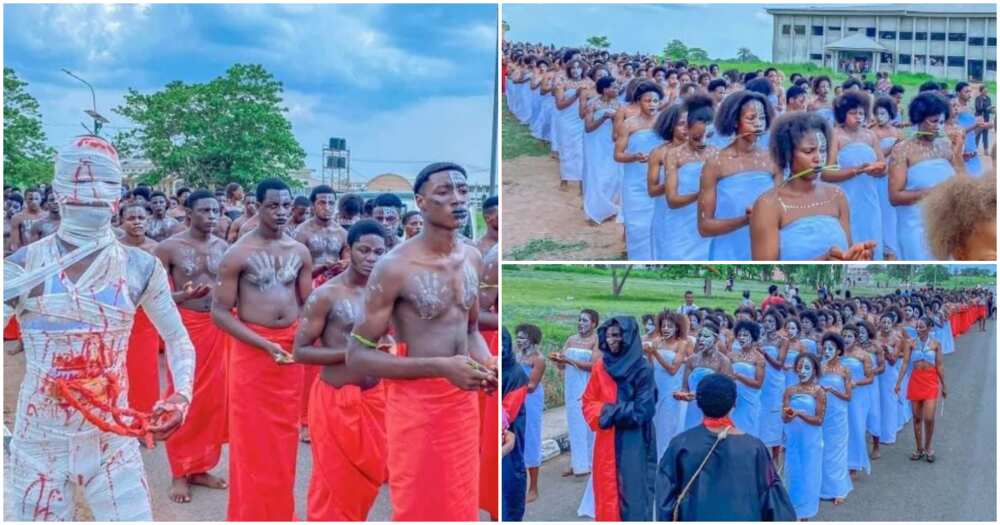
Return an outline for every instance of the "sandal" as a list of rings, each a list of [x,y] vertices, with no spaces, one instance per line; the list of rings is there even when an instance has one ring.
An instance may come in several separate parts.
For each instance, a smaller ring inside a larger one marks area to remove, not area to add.
[[[926,461],[929,463],[934,463],[935,461],[935,455],[933,451],[926,454]]]
[[[925,453],[919,450],[910,455],[910,460],[917,461],[924,458],[925,457]]]

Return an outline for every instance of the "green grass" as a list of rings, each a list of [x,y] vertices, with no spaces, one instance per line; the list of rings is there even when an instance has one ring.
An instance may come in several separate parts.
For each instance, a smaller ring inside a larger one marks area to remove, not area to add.
[[[531,135],[529,127],[521,123],[507,108],[506,97],[504,97],[502,115],[502,160],[509,160],[523,155],[532,156],[547,156],[550,150],[546,143],[536,139]]]
[[[742,291],[749,290],[756,305],[766,296],[770,282],[737,280],[733,292],[726,292],[724,279],[713,279],[711,297],[703,297],[703,280],[699,278],[667,280],[652,271],[636,269],[631,272],[619,298],[613,298],[611,269],[583,266],[545,265],[503,265],[502,291],[503,324],[512,331],[520,323],[536,324],[543,332],[542,352],[546,355],[559,350],[566,338],[575,333],[577,316],[582,308],[590,308],[599,312],[603,319],[609,316],[630,315],[638,318],[647,313],[656,313],[666,308],[675,309],[683,302],[683,293],[688,290],[695,292],[695,305],[713,308],[720,307],[732,313],[741,303]],[[562,382],[554,365],[547,366],[544,376],[546,407],[554,407],[563,405]],[[953,277],[941,286],[949,288],[994,283],[995,277]],[[862,295],[882,295],[898,284],[882,277],[882,288],[853,287],[852,293]],[[816,299],[815,291],[800,285],[800,296],[808,303]]]
[[[584,248],[588,245],[584,242],[568,243],[564,243],[548,239],[534,239],[523,245],[515,248],[505,256],[505,259],[516,260],[540,260],[539,255],[543,253],[550,255],[567,252]],[[551,259],[557,259],[560,257],[547,257]]]

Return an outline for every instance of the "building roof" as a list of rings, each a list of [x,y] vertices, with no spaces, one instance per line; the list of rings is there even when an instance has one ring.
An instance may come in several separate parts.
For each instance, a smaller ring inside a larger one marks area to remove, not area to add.
[[[885,52],[889,50],[870,38],[860,33],[856,33],[849,36],[824,46],[824,50],[839,50],[860,51]]]
[[[996,3],[982,4],[923,4],[843,5],[805,5],[790,7],[778,7],[765,9],[770,14],[809,14],[813,15],[824,14],[842,15],[846,14],[869,15],[867,14],[884,15],[913,16],[942,15],[960,15],[978,17],[996,17],[997,13]]]
[[[402,191],[412,191],[413,183],[400,175],[392,173],[384,173],[369,180],[366,187],[367,191],[393,192]]]

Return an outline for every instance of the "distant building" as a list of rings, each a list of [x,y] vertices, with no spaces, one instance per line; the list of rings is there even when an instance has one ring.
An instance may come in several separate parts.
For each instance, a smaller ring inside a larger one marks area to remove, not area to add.
[[[869,286],[874,282],[871,274],[866,267],[858,265],[845,265],[844,278],[844,282],[852,286]]]
[[[379,192],[412,192],[413,186],[413,182],[400,175],[392,173],[384,173],[373,178],[368,181],[366,187],[366,191]]]
[[[812,63],[848,73],[873,73],[878,71],[924,73],[937,77],[957,80],[996,81],[996,4],[924,4],[868,5],[858,4],[833,6],[794,6],[766,9],[773,17],[772,59],[774,63]]]

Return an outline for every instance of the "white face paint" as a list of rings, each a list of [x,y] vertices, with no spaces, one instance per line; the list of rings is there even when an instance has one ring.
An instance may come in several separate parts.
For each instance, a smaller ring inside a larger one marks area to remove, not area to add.
[[[803,359],[800,363],[798,370],[798,376],[801,382],[806,382],[812,378],[814,372],[812,362],[807,359]]]
[[[837,347],[833,342],[828,340],[824,343],[823,348],[823,362],[826,362],[832,359],[836,355],[837,351]]]
[[[772,316],[767,316],[764,320],[764,325],[768,332],[773,332],[777,330],[777,324],[775,318]]]
[[[651,334],[654,332],[655,328],[655,324],[654,322],[650,320],[645,323],[645,327],[646,331],[647,334]]]
[[[754,111],[753,130],[756,134],[761,135],[766,131],[766,114],[764,106],[759,100],[752,100],[746,105]]]
[[[571,78],[576,79],[582,78],[581,77],[583,73],[582,68],[575,66],[570,69]]]
[[[676,327],[671,321],[665,320],[662,324],[662,330],[663,336],[669,339],[674,337],[676,331]]]
[[[863,127],[865,126],[866,118],[866,113],[863,111],[859,109],[858,111],[857,109],[857,116],[858,126]]]
[[[890,119],[889,113],[886,109],[882,107],[878,107],[875,111],[875,115],[877,122],[881,125],[885,125],[889,123]]]
[[[704,351],[706,351],[710,349],[714,346],[716,338],[716,334],[710,330],[706,328],[699,333],[698,342],[699,347]]]
[[[749,346],[752,342],[752,336],[749,330],[739,330],[739,332],[737,335],[737,339],[741,346],[745,347]]]
[[[887,331],[892,329],[893,325],[893,321],[888,317],[883,317],[881,320],[881,327],[885,330]]]
[[[866,343],[869,339],[869,335],[867,329],[861,326],[858,331],[858,341],[862,344]]]
[[[825,165],[827,161],[828,155],[828,144],[826,136],[823,132],[817,130],[815,134],[815,139],[817,144],[817,148],[819,152],[821,165]]]
[[[789,336],[793,338],[797,337],[797,336],[799,332],[799,328],[797,323],[789,323],[787,326],[787,331]]]

